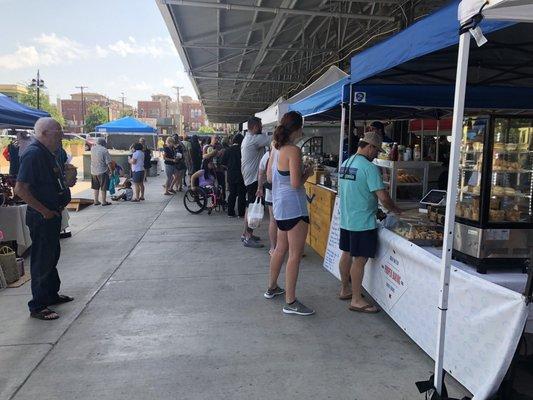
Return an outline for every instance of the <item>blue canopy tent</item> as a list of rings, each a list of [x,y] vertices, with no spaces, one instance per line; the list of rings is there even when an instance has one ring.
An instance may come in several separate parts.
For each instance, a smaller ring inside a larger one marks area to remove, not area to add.
[[[156,129],[149,125],[133,117],[130,116],[119,119],[100,125],[96,126],[96,131],[98,132],[118,134],[138,134],[155,133]]]
[[[37,120],[42,117],[50,117],[49,113],[21,104],[13,100],[6,95],[0,94],[0,128],[21,128],[32,129]]]
[[[137,141],[139,136],[151,136],[154,150],[156,147],[157,142],[156,133],[156,129],[149,125],[133,117],[129,116],[106,123],[95,127],[96,132],[105,134],[109,146],[116,149],[129,149],[132,143]]]

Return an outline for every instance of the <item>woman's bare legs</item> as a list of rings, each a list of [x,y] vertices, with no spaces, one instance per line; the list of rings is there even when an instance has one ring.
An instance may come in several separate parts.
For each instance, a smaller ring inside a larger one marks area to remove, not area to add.
[[[278,231],[276,222],[274,218],[273,211],[273,206],[269,205],[271,206],[268,206],[269,214],[269,228],[268,228],[270,244],[270,253],[271,255],[276,247],[277,235],[277,231]]]
[[[138,201],[140,197],[140,184],[138,183],[133,183],[134,195],[134,200]]]
[[[277,232],[277,244],[274,250],[270,259],[270,277],[269,288],[273,289],[277,287],[277,282],[285,256],[289,249],[288,239],[287,232],[279,230]]]
[[[292,303],[296,299],[295,290],[299,271],[299,267],[302,256],[304,250],[306,237],[308,232],[308,224],[301,219],[296,226],[286,233],[287,234],[289,249],[289,255],[287,263],[285,276],[286,280],[285,288],[286,292],[286,303]],[[278,234],[278,242],[280,238]]]

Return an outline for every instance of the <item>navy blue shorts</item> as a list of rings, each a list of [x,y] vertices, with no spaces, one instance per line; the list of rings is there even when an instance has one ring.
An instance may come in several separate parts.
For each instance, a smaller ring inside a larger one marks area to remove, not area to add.
[[[144,172],[146,171],[134,171],[136,172],[132,172],[132,181],[135,183],[142,183],[144,179]]]
[[[364,231],[352,231],[341,229],[340,230],[339,248],[343,251],[349,252],[352,257],[361,257],[374,258],[377,250],[378,238],[378,230],[376,229]]]

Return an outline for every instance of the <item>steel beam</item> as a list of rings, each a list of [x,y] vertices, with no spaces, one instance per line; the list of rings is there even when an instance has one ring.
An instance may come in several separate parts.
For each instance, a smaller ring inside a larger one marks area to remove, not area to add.
[[[282,80],[264,79],[247,78],[229,77],[204,76],[191,75],[192,78],[197,79],[217,80],[226,81],[236,81],[249,82],[272,83],[284,83],[288,84],[299,83],[298,81],[286,81]]]
[[[313,10],[294,9],[281,7],[272,7],[245,5],[226,3],[227,4],[217,3],[212,3],[203,1],[179,0],[161,0],[163,4],[196,7],[201,8],[222,9],[228,11],[236,10],[237,11],[266,12],[276,14],[305,15],[309,16],[330,17],[345,19],[372,20],[385,21],[394,22],[394,17],[359,14],[345,14],[338,12],[333,12]]]
[[[248,50],[259,51],[261,48],[261,46],[248,46],[244,44],[227,44],[219,45],[212,43],[193,43],[187,42],[182,44],[182,47],[186,48],[201,49],[229,49]],[[267,47],[266,50],[269,51],[277,51],[300,52],[334,52],[338,50],[335,48],[326,49],[322,48],[282,47],[277,47]]]

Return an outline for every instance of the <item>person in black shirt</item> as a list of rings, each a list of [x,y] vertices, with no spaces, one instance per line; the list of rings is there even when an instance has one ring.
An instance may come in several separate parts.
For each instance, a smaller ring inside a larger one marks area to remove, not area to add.
[[[60,248],[61,212],[70,200],[70,191],[65,181],[62,164],[55,155],[61,146],[62,132],[61,125],[51,118],[47,117],[38,119],[35,125],[35,140],[27,148],[21,158],[19,171],[15,188],[15,193],[27,203],[26,223],[29,228],[32,241],[31,252],[31,279],[32,300],[28,303],[31,317],[46,320],[51,320],[59,318],[58,314],[47,307],[51,305],[73,301],[72,297],[59,294],[60,281],[57,269],[57,265],[60,255]]]
[[[173,184],[175,179],[176,169],[176,145],[174,140],[171,136],[166,139],[166,144],[163,148],[163,156],[165,168],[166,177],[167,177],[165,185],[164,184],[165,190],[164,195],[171,195],[177,193],[173,188]]]
[[[235,203],[238,198],[238,217],[244,217],[246,208],[246,185],[245,187],[241,169],[241,149],[240,147],[244,137],[240,134],[237,134],[233,139],[232,146],[225,150],[221,160],[221,164],[227,167],[227,179],[229,190],[229,195],[227,200],[228,206],[228,217],[235,217]]]

